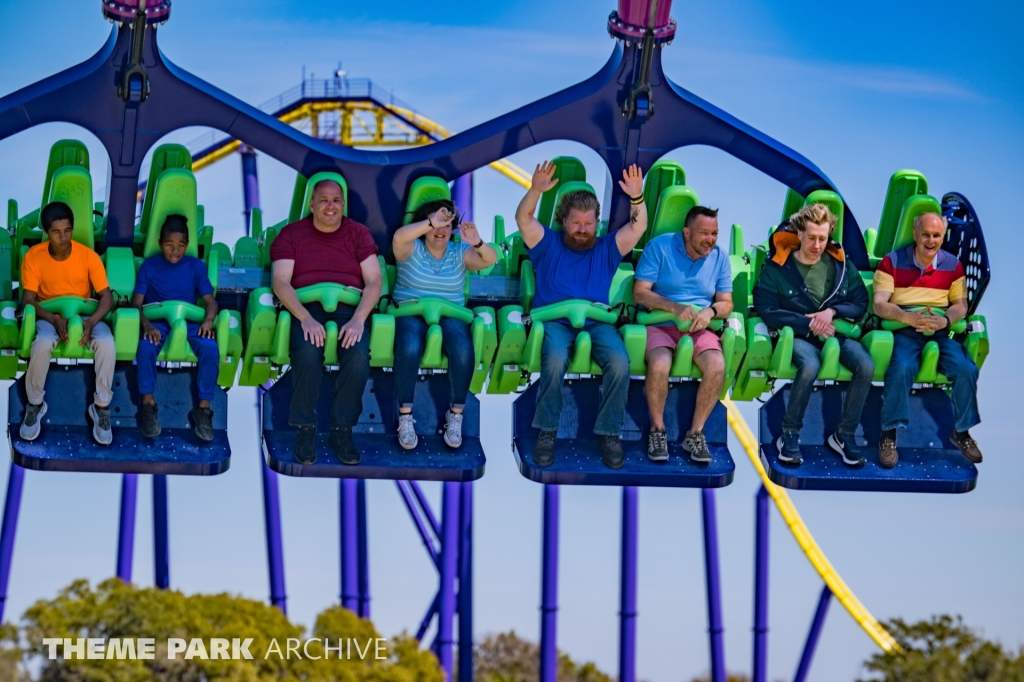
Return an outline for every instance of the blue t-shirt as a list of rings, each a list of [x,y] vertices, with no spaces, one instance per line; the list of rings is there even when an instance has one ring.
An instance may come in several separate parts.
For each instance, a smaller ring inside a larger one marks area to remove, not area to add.
[[[729,293],[733,291],[731,270],[729,258],[721,248],[715,246],[708,256],[695,260],[687,253],[681,232],[656,236],[644,248],[635,273],[635,279],[653,283],[652,291],[676,303],[694,305],[705,309],[712,304],[715,293]]]
[[[537,282],[537,289],[532,307],[540,307],[571,299],[582,299],[609,305],[609,292],[613,278],[623,257],[620,252],[613,233],[598,238],[593,248],[586,251],[575,251],[564,244],[562,233],[545,227],[542,239],[529,251],[530,259],[535,269]]]
[[[146,259],[140,268],[136,278],[134,293],[144,295],[146,304],[172,300],[193,303],[203,296],[214,292],[207,274],[207,267],[199,258],[185,255],[178,263],[173,264],[166,260],[162,254],[157,254]]]

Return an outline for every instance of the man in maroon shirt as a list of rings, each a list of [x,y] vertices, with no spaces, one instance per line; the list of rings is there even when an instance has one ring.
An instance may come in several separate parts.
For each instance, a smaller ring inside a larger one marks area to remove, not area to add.
[[[382,280],[375,242],[365,226],[343,215],[345,202],[341,186],[332,180],[322,180],[314,187],[310,203],[311,215],[283,228],[271,246],[273,291],[295,319],[291,327],[290,348],[293,394],[288,422],[298,428],[294,457],[303,465],[316,462],[315,442],[317,418],[315,407],[318,402],[324,359],[325,325],[330,319],[338,323],[338,370],[331,416],[330,445],[344,464],[357,464],[361,456],[352,439],[352,430],[362,409],[362,396],[369,373],[369,334],[366,323],[381,294]],[[335,312],[327,313],[319,303],[301,304],[296,293],[297,288],[327,282],[362,288],[361,300],[355,308],[339,304]]]

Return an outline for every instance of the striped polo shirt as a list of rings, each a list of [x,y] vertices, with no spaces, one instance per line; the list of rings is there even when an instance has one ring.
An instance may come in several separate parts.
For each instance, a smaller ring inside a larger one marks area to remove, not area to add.
[[[393,297],[396,302],[401,302],[428,297],[442,298],[458,305],[465,305],[465,284],[468,271],[464,263],[464,252],[470,246],[460,242],[450,241],[443,256],[439,259],[432,256],[421,239],[415,239],[413,245],[413,252],[406,260],[397,262],[397,278]]]
[[[905,308],[928,306],[944,308],[955,301],[966,297],[965,274],[963,267],[957,258],[947,251],[940,249],[931,265],[921,269],[914,257],[915,244],[911,244],[885,256],[876,270],[873,281],[874,291],[891,292],[890,302]]]

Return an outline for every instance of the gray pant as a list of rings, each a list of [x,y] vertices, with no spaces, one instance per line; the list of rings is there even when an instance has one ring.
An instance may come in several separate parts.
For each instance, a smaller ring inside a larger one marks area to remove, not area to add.
[[[56,330],[52,324],[43,320],[36,320],[36,335],[31,347],[30,358],[25,376],[25,383],[28,400],[33,406],[43,403],[45,392],[45,383],[53,351],[59,340]],[[96,381],[94,400],[97,407],[107,407],[112,399],[112,382],[116,360],[116,350],[113,335],[107,324],[101,321],[92,329],[88,348],[93,352]]]

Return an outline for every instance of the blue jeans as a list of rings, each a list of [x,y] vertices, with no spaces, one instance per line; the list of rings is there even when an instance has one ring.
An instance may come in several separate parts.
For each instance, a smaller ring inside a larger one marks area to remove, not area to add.
[[[187,340],[198,361],[198,371],[197,386],[199,399],[208,401],[214,398],[219,370],[219,352],[217,342],[213,339],[198,336],[200,325],[195,323],[188,323],[187,328],[188,332]],[[170,334],[170,327],[165,321],[155,320],[150,323],[161,332],[161,340],[156,345],[144,337],[140,340],[136,354],[138,391],[142,395],[152,394],[155,390],[157,357]]]
[[[852,372],[852,377],[847,387],[842,417],[837,428],[837,432],[848,437],[854,436],[869,393],[874,372],[874,366],[871,356],[860,342],[846,337],[839,337],[840,349],[840,364]],[[820,366],[819,347],[805,339],[794,339],[792,360],[798,371],[791,385],[787,410],[782,423],[782,431],[798,431],[802,428],[804,415]]]
[[[317,426],[316,407],[319,397],[324,367],[324,349],[304,339],[301,324],[293,318],[290,330],[290,354],[293,390],[288,423],[293,426]],[[362,397],[370,371],[369,356],[369,326],[364,324],[364,332],[360,341],[347,349],[342,347],[340,341],[337,349],[339,369],[335,383],[334,399],[331,412],[331,427],[355,426],[362,410]],[[339,304],[334,313],[327,313],[320,304],[313,303],[305,306],[314,319],[324,325],[331,320],[335,321],[339,328],[351,319],[354,308]]]
[[[937,369],[954,383],[951,391],[956,431],[965,431],[981,422],[977,402],[977,382],[979,371],[960,343],[939,333],[931,337],[927,337],[913,329],[902,329],[894,332],[894,345],[891,362],[885,376],[881,419],[883,431],[908,426],[910,409],[909,396],[916,375],[920,370],[920,353],[926,343],[931,340],[937,341],[940,352]]]
[[[412,407],[417,377],[428,328],[427,324],[420,316],[407,316],[395,318],[395,349],[394,374],[398,404],[402,407]],[[442,331],[442,350],[448,361],[448,374],[451,391],[450,406],[460,408],[464,406],[474,371],[474,350],[469,324],[453,318],[442,318],[439,323]]]
[[[555,322],[544,323],[544,334],[541,357],[541,369],[535,416],[532,427],[544,430],[557,430],[562,409],[562,386],[575,340],[580,330],[589,332],[592,342],[592,356],[603,372],[603,394],[594,429],[594,434],[619,436],[621,430],[630,381],[629,360],[624,344],[616,328],[609,324],[590,322],[579,330],[567,324]]]

